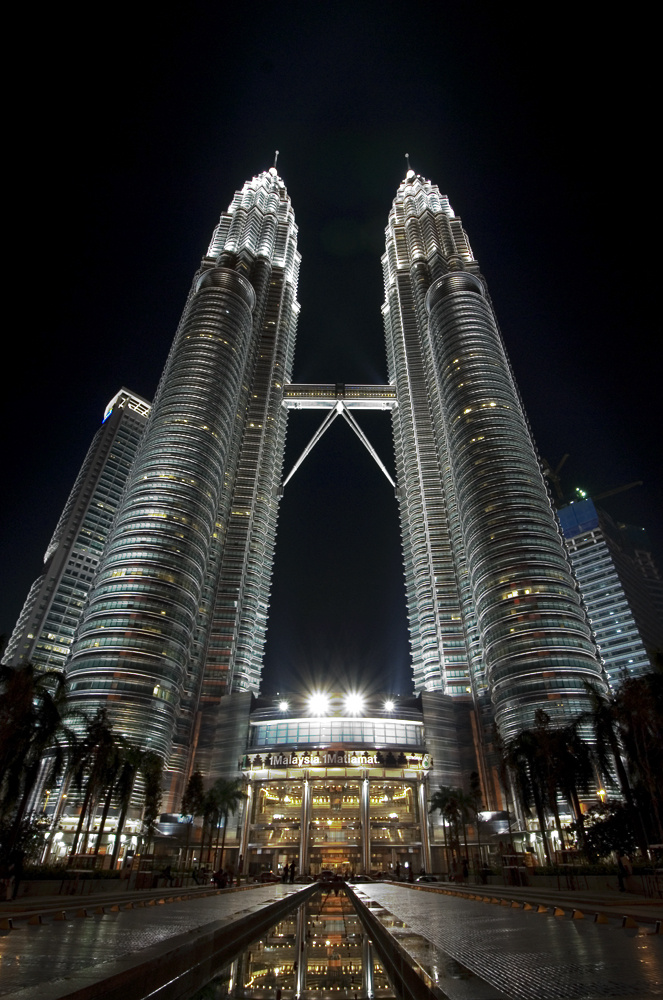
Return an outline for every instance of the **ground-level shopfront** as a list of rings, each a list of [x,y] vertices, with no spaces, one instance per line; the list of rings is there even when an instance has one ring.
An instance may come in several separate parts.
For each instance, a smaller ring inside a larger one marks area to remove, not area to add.
[[[418,875],[421,869],[431,870],[427,815],[427,776],[431,762],[427,754],[397,747],[380,751],[338,746],[299,752],[287,747],[260,753],[247,753],[243,762],[247,793],[242,826],[240,851],[245,872],[253,875],[265,870],[277,871],[293,861],[298,871],[315,875],[323,869],[359,873],[396,870]]]

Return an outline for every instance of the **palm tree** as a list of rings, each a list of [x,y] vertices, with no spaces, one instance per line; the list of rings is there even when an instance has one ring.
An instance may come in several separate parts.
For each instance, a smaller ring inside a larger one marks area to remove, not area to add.
[[[73,738],[65,723],[66,690],[64,674],[54,671],[41,671],[29,662],[18,667],[0,666],[0,818],[9,821],[6,849],[11,850],[23,822],[29,802],[38,782],[45,787],[58,777],[66,757],[68,744]]]
[[[663,800],[663,673],[658,671],[639,677],[629,677],[622,682],[615,696],[618,733],[625,751],[634,789],[642,811],[647,818],[650,835],[658,841],[663,841],[663,816],[661,811]]]
[[[159,755],[152,751],[142,749],[123,739],[120,750],[120,764],[116,777],[114,788],[114,795],[119,806],[119,812],[114,845],[110,866],[112,870],[116,867],[127,817],[138,776],[142,777],[143,791],[143,819],[148,840],[152,837],[161,810],[163,760]]]
[[[156,823],[160,815],[162,798],[162,778],[164,763],[163,759],[154,751],[145,751],[140,765],[144,786],[144,797],[143,820],[146,830],[148,847],[154,834]]]
[[[119,808],[119,813],[113,850],[110,864],[111,870],[115,869],[121,845],[121,840],[132,795],[137,775],[143,759],[143,751],[125,741],[122,751],[122,759],[115,786],[115,792]]]
[[[482,793],[480,777],[478,771],[473,771],[470,775],[470,798],[475,819],[476,825],[479,860],[481,865],[480,817],[480,813],[482,806]]]
[[[445,786],[440,786],[431,797],[429,805],[429,813],[439,811],[443,817],[443,821],[448,821],[451,834],[451,846],[452,856],[456,854],[460,855],[460,829],[462,825],[465,850],[466,856],[468,851],[467,842],[466,824],[472,804],[470,799],[462,789]],[[445,845],[447,852],[447,867],[451,869],[450,859],[448,855],[447,828],[444,822]]]
[[[641,851],[646,857],[647,853],[647,838],[640,812],[637,806],[623,757],[624,751],[621,732],[623,723],[621,705],[615,696],[607,697],[600,691],[590,685],[585,685],[591,704],[591,710],[581,717],[581,721],[589,722],[593,730],[596,759],[599,772],[608,787],[614,786],[616,777],[619,788],[626,804],[632,828]]]
[[[217,782],[219,789],[219,816],[223,823],[223,833],[221,849],[221,856],[220,867],[223,868],[223,863],[228,820],[230,814],[236,812],[241,801],[247,797],[240,779],[232,781]]]
[[[558,787],[566,799],[573,813],[580,846],[584,847],[585,838],[583,813],[580,801],[580,794],[588,795],[595,784],[595,755],[589,745],[582,737],[580,731],[581,720],[576,720],[568,725],[557,729],[552,733],[550,741],[554,758],[554,766]]]
[[[75,764],[73,775],[76,787],[81,791],[85,781],[85,789],[78,823],[70,851],[70,859],[76,855],[84,823],[87,818],[87,823],[83,841],[82,854],[86,850],[92,820],[99,798],[106,788],[109,779],[108,766],[108,758],[113,755],[115,746],[114,735],[105,709],[99,709],[93,718],[87,720],[85,737],[82,742],[81,752]]]
[[[203,777],[201,771],[195,771],[190,777],[181,804],[181,814],[192,817],[187,823],[187,831],[185,853],[185,867],[188,862],[189,844],[191,829],[197,815],[203,814],[204,792]]]
[[[218,851],[219,828],[223,820],[223,837],[221,851],[221,866],[222,866],[227,828],[227,821],[230,813],[236,811],[241,800],[246,797],[241,780],[229,781],[219,778],[205,794],[202,804],[203,820],[203,843],[206,825],[209,829],[207,862],[211,861],[214,832],[216,828],[217,844],[216,850]],[[216,865],[216,851],[215,853],[215,867]]]
[[[525,730],[505,745],[504,750],[506,761],[515,778],[515,784],[523,806],[527,811],[534,805],[543,841],[544,851],[548,864],[552,865],[552,856],[547,834],[544,806],[546,791],[546,774],[547,766],[543,760],[541,743],[534,730]]]

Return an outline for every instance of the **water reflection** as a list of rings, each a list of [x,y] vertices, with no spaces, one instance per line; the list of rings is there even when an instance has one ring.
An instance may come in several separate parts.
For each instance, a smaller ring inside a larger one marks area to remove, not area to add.
[[[355,1000],[393,998],[395,994],[376,956],[366,933],[348,898],[342,889],[325,889],[312,897],[253,944],[203,990],[196,994],[195,1000],[219,1000],[223,998],[266,998],[307,997]]]

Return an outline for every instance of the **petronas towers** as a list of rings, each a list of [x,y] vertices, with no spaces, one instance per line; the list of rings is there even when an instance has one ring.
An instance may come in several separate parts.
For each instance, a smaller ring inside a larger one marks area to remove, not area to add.
[[[219,222],[193,283],[152,407],[152,411],[82,619],[67,669],[72,697],[90,707],[105,703],[120,728],[136,741],[150,746],[166,759],[175,783],[186,771],[194,739],[203,758],[215,741],[215,710],[221,697],[233,691],[257,691],[264,647],[286,417],[280,401],[292,367],[298,306],[296,292],[299,263],[294,216],[284,183],[273,168],[245,184]]]
[[[105,705],[116,724],[134,740],[157,751],[167,761],[174,797],[195,756],[197,769],[208,770],[214,754],[219,700],[228,693],[258,691],[266,632],[288,408],[282,404],[292,376],[297,316],[297,230],[287,189],[274,167],[247,182],[222,216],[193,282],[150,414],[81,617],[66,668],[72,698],[88,710]],[[485,283],[461,223],[437,187],[410,170],[398,189],[389,217],[383,262],[388,376],[398,401],[392,416],[415,690],[472,699],[484,728],[493,717],[504,738],[531,722],[537,708],[575,714],[585,706],[585,681],[602,682],[602,672]]]

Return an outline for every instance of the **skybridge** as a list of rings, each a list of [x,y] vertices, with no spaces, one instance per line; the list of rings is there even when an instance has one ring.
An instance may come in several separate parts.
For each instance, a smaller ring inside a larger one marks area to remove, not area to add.
[[[395,482],[361,428],[352,412],[354,410],[394,410],[398,405],[395,385],[361,385],[338,383],[328,384],[288,384],[284,386],[282,405],[287,409],[312,409],[328,411],[322,423],[283,482],[283,490],[302,463],[337,417],[342,416],[352,429],[395,490]]]

